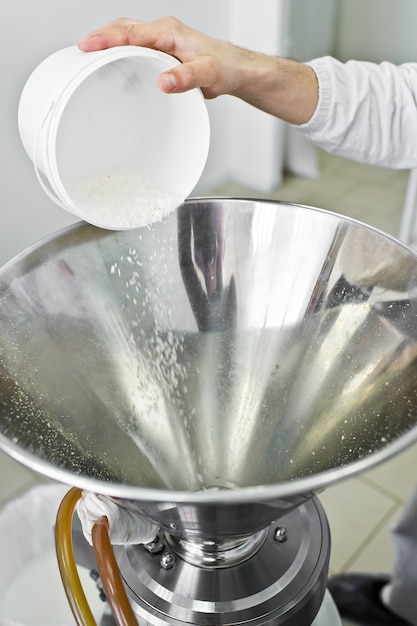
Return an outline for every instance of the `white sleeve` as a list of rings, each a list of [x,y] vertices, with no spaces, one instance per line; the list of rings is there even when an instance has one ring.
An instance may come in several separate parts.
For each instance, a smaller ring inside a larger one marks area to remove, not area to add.
[[[326,151],[357,161],[390,168],[405,169],[417,167],[417,63],[408,63],[397,66],[386,61],[380,64],[357,61],[342,63],[331,57],[323,57],[312,61],[307,64],[315,71],[319,86],[319,99],[317,109],[309,122],[295,127],[316,145]]]

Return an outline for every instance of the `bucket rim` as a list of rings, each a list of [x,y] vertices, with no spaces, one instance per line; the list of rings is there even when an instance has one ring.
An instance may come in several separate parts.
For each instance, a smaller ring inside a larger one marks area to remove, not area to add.
[[[40,128],[44,128],[45,138],[41,147],[42,153],[41,160],[44,166],[45,174],[53,191],[52,195],[47,192],[57,204],[77,217],[98,227],[110,230],[129,230],[133,226],[124,226],[102,223],[98,220],[91,219],[90,215],[78,207],[69,194],[61,177],[55,147],[56,140],[63,113],[68,103],[78,87],[97,70],[116,61],[131,58],[149,58],[166,63],[166,68],[159,68],[162,72],[181,64],[176,58],[164,52],[145,47],[132,45],[125,45],[87,53],[79,51],[83,55],[88,55],[89,60],[72,75],[63,88],[57,95],[51,105]],[[209,150],[210,136],[209,118],[203,94],[200,89],[196,88],[182,95],[195,100],[201,108],[201,116],[205,117],[207,128],[207,147],[205,151],[204,163],[206,162]],[[35,164],[36,148],[32,159]],[[72,46],[66,50],[74,50],[75,46]]]

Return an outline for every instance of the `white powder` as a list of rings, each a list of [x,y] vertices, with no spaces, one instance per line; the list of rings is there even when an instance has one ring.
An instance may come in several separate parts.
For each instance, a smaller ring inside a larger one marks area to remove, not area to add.
[[[123,229],[136,228],[160,221],[183,202],[184,198],[165,190],[156,187],[153,182],[134,167],[121,167],[100,173],[96,175],[72,180],[67,189],[87,221],[106,228]]]
[[[126,326],[121,330],[124,339],[122,353],[118,354],[121,345],[119,335],[115,347],[114,360],[119,369],[118,379],[123,381],[123,387],[126,391],[126,404],[123,411],[114,413],[121,427],[151,464],[164,486],[170,489],[186,489],[192,491],[201,488],[192,443],[192,415],[188,408],[188,380],[189,376],[187,361],[184,357],[184,335],[174,329],[169,294],[173,283],[169,266],[171,254],[165,240],[165,245],[159,246],[150,254],[134,247],[127,248],[109,264],[109,272],[120,293]],[[114,334],[114,321],[109,319],[109,332]]]

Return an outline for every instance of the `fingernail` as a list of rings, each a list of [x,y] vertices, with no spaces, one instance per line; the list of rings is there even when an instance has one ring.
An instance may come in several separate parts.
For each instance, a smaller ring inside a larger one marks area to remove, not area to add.
[[[162,90],[167,91],[171,91],[175,90],[177,86],[177,82],[176,78],[173,74],[169,73],[164,73],[160,75],[159,80],[159,85]]]

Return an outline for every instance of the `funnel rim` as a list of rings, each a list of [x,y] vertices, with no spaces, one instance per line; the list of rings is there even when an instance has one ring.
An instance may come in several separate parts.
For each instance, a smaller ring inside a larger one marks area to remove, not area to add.
[[[285,481],[272,484],[263,484],[227,490],[190,491],[149,488],[107,481],[75,473],[59,467],[19,446],[0,433],[0,449],[16,461],[47,478],[63,484],[106,496],[127,499],[139,502],[159,502],[200,505],[224,505],[255,502],[270,502],[296,495],[317,493],[332,485],[374,468],[394,457],[417,441],[417,425],[406,433],[381,449],[351,463],[292,481]]]
[[[417,249],[384,230],[358,219],[332,210],[319,207],[310,204],[299,202],[283,200],[276,200],[272,198],[264,198],[255,196],[243,197],[232,195],[222,195],[206,197],[197,195],[199,196],[190,196],[185,199],[183,205],[194,204],[197,202],[208,204],[226,201],[237,202],[245,204],[269,205],[273,207],[279,206],[284,207],[304,208],[314,212],[328,215],[333,217],[338,220],[364,228],[369,232],[377,233],[388,240],[394,243],[398,247],[410,253],[417,259]]]
[[[271,198],[259,198],[255,196],[251,197],[227,196],[218,195],[220,196],[211,196],[208,198],[197,196],[187,198],[184,202],[184,205],[200,202],[210,203],[212,201],[216,202],[229,201],[262,204],[276,206],[288,206],[296,208],[304,208],[311,211],[332,216],[336,219],[366,229],[367,232],[372,232],[380,235],[400,248],[409,253],[417,259],[417,249],[399,239],[395,236],[382,229],[357,219],[332,210],[322,208],[309,204],[291,201],[281,200],[275,200]]]
[[[280,207],[289,206],[296,208],[304,208],[315,212],[333,216],[335,219],[359,226],[382,236],[407,252],[417,259],[417,250],[408,244],[398,239],[393,235],[383,230],[371,225],[366,224],[362,221],[337,212],[307,204],[283,200],[275,200],[270,198],[246,197],[242,197],[230,195],[222,195],[206,197],[198,195],[186,198],[181,206],[202,202],[206,204],[213,204],[225,201],[239,202],[245,204],[259,204],[270,205],[271,207],[282,206]],[[48,243],[58,240],[61,236],[66,236],[73,231],[77,230],[90,229],[103,232],[103,236],[110,235],[115,232],[86,222],[79,216],[73,216],[78,219],[74,223],[65,226],[43,237],[12,257],[0,267],[0,277],[16,263],[41,248]],[[143,231],[148,230],[151,226],[142,226],[132,230]],[[170,218],[169,214],[162,221]]]

